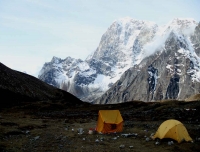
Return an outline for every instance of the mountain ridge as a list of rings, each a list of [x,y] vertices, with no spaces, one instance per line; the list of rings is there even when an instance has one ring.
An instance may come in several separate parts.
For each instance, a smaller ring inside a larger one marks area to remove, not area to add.
[[[92,102],[98,98],[102,95],[117,82],[125,71],[132,67],[137,66],[142,67],[141,61],[147,57],[155,53],[162,48],[165,44],[165,42],[171,33],[185,37],[191,37],[195,28],[198,24],[192,19],[174,19],[168,24],[163,28],[152,22],[136,20],[129,18],[121,19],[114,22],[103,35],[99,44],[99,45],[94,53],[88,56],[85,61],[78,59],[73,59],[74,63],[68,66],[69,68],[65,68],[69,61],[62,60],[62,65],[57,66],[55,65],[43,66],[39,75],[39,79],[46,82],[50,81],[54,82],[54,86],[65,90],[71,93],[81,99],[88,102]],[[69,75],[66,74],[68,71]]]
[[[4,64],[0,63],[0,89],[2,101],[1,99],[0,103],[1,107],[8,106],[10,106],[20,104],[23,102],[29,102],[56,101],[61,100],[64,102],[69,105],[80,103],[79,104],[83,103],[78,98],[63,90],[61,90],[38,79],[30,75],[17,71],[11,69],[4,65]]]
[[[171,32],[168,38],[165,42],[165,46],[159,50],[154,54],[144,59],[141,63],[143,66],[131,68],[124,73],[118,82],[95,102],[100,104],[111,103],[118,103],[135,100],[151,101],[167,99],[174,99],[183,100],[193,94],[198,94],[200,89],[199,76],[199,64],[200,58],[195,54],[196,49],[191,48],[191,43],[188,43],[188,38],[171,31]],[[199,30],[199,24],[195,30]]]

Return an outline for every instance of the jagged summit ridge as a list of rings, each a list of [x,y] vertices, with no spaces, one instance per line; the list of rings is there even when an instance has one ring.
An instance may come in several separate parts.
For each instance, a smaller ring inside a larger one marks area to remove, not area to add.
[[[125,18],[121,18],[119,19],[114,21],[112,25],[115,24],[120,24],[124,26],[128,26],[128,24],[133,24],[135,26],[139,27],[145,25],[143,24],[150,26],[154,26],[156,23],[149,21],[142,20],[134,19],[130,17],[123,17]]]
[[[114,58],[119,62],[126,62],[126,64],[128,64],[132,66],[134,54],[132,52],[135,40],[136,40],[140,39],[141,43],[145,43],[151,39],[154,35],[158,26],[154,23],[137,20],[136,20],[129,18],[125,18],[117,20],[113,23],[103,35],[100,42],[99,46],[92,56],[90,57],[92,58],[100,60],[106,60],[107,57],[109,60]],[[108,64],[113,65],[118,62],[108,62]],[[112,56],[112,58],[109,57]]]

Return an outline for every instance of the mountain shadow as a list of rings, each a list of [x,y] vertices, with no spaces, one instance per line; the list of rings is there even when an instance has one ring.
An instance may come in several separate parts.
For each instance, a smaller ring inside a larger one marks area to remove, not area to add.
[[[84,103],[76,97],[71,94],[67,92],[54,87],[34,77],[24,73],[17,71],[11,69],[4,65],[4,64],[0,63],[0,106],[1,108],[6,107],[32,102],[41,101],[39,102],[46,101],[61,101],[69,105],[74,105]]]

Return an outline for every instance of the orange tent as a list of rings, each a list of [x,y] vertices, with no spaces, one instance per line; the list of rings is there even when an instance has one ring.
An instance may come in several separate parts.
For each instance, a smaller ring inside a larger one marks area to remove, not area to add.
[[[117,132],[121,132],[123,129],[123,119],[121,115],[119,110],[99,110],[98,117],[97,125],[96,130],[99,132],[104,133]]]

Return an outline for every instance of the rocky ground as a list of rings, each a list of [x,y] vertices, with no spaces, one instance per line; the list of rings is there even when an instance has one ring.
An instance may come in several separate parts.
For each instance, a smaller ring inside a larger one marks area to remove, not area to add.
[[[0,151],[9,152],[23,151],[32,152],[48,151],[65,152],[82,152],[99,151],[103,152],[118,151],[133,151],[138,152],[161,151],[165,152],[172,151],[192,152],[200,150],[200,102],[198,101],[192,102],[170,101],[150,103],[136,101],[121,104],[111,105],[79,105],[70,107],[58,102],[53,102],[31,103],[24,105],[0,110]],[[193,143],[189,142],[183,142],[179,144],[171,139],[160,140],[157,146],[155,140],[151,140],[150,135],[156,131],[161,123],[168,119],[175,119],[180,121],[184,124],[193,140]],[[114,134],[100,134],[95,132],[92,134],[88,134],[89,128],[95,128],[98,115],[98,109],[119,109],[124,120],[124,128],[123,132]],[[83,133],[81,134],[77,131],[79,128],[83,128]],[[173,144],[169,145],[169,141],[173,141]],[[124,136],[130,133],[130,136],[126,137]]]

